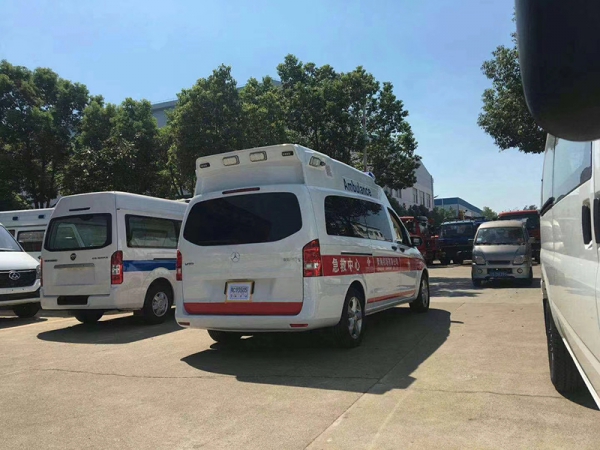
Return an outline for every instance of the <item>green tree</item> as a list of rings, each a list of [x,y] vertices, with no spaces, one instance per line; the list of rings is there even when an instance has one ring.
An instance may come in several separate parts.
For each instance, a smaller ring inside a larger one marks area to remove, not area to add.
[[[312,63],[303,63],[291,54],[277,68],[281,82],[286,111],[286,121],[290,140],[326,154],[340,161],[365,170],[362,156],[365,148],[368,156],[368,169],[374,173],[379,184],[395,189],[400,189],[412,186],[415,181],[414,171],[419,165],[420,158],[414,154],[417,145],[406,118],[408,114],[402,103],[393,93],[393,86],[389,83],[380,84],[373,76],[360,67],[349,73],[338,73],[329,65],[319,67]]]
[[[538,209],[537,205],[527,205],[522,209],[527,210],[536,210]]]
[[[488,220],[495,220],[498,218],[498,214],[490,208],[486,206],[484,206],[482,212],[483,217]]]
[[[0,149],[4,157],[14,161],[12,176],[21,190],[25,193],[28,201],[38,208],[50,206],[51,200],[57,197],[60,187],[62,171],[72,152],[72,141],[78,132],[83,112],[90,98],[86,86],[62,79],[50,69],[38,68],[32,71],[24,67],[14,66],[4,60],[0,62]]]
[[[64,192],[68,194],[95,191],[116,190],[147,195],[168,196],[171,192],[170,186],[161,175],[166,159],[166,154],[159,145],[159,137],[157,125],[151,111],[151,103],[145,100],[137,101],[127,98],[119,107],[111,104],[104,105],[102,98],[95,98],[85,110],[81,133],[77,138],[73,156],[65,170]]]
[[[486,77],[492,81],[492,88],[486,89],[483,94],[483,105],[482,112],[478,118],[478,125],[494,139],[496,145],[502,150],[516,148],[525,153],[543,153],[545,146],[546,134],[534,121],[527,107],[522,86],[516,41],[516,34],[513,34],[514,47],[499,46],[493,53],[493,58],[483,63],[482,70]]]
[[[202,78],[190,89],[184,89],[178,96],[178,104],[168,118],[168,124],[171,131],[172,145],[169,151],[169,166],[173,168],[176,179],[176,184],[180,184],[186,191],[193,192],[195,184],[195,164],[198,157],[227,152],[243,148],[244,140],[242,118],[242,107],[236,83],[231,74],[231,68],[222,65],[207,78]]]
[[[8,156],[8,151],[0,149],[0,211],[4,211],[20,209],[27,209],[29,206],[23,197],[16,193],[20,192],[19,180],[16,174],[18,174],[18,169],[15,165],[14,161]]]
[[[433,221],[434,227],[439,227],[443,223],[448,221],[457,219],[456,214],[452,211],[448,209],[443,208],[435,207],[431,212],[429,216]]]
[[[284,143],[288,141],[285,117],[285,112],[282,89],[276,85],[272,77],[264,77],[261,83],[252,77],[240,92],[240,97],[242,113],[243,137],[243,143],[246,148],[250,148]]]

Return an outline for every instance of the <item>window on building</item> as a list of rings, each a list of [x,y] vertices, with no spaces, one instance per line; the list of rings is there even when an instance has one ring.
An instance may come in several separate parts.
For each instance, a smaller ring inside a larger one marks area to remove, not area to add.
[[[431,196],[430,194],[426,194],[426,206],[427,208],[431,208]]]
[[[413,188],[413,203],[418,204],[418,190],[415,188]]]
[[[421,191],[420,192],[420,205],[425,205],[425,192]]]

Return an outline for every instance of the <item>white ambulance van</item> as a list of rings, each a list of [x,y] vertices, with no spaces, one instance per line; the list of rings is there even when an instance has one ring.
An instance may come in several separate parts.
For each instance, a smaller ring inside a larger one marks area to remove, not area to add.
[[[392,209],[383,191],[370,176],[317,152],[297,145],[285,144],[199,158],[197,162],[197,182],[195,196],[189,204],[178,249],[177,276],[181,280],[176,289],[176,319],[181,326],[206,329],[215,341],[229,341],[260,332],[295,331],[332,327],[332,333],[341,346],[351,347],[361,343],[366,316],[407,302],[415,312],[426,312],[429,307],[429,289],[427,269],[422,256],[415,247],[419,242],[411,241],[407,230]]]
[[[182,220],[187,207],[186,203],[120,192],[100,192],[62,197],[56,205],[46,232],[42,254],[42,278],[41,301],[43,309],[56,310],[71,310],[79,321],[87,323],[97,322],[108,310],[137,311],[149,323],[159,323],[164,321],[173,302],[173,289],[175,284],[176,248]]]
[[[36,259],[40,259],[42,245],[45,231],[53,210],[51,207],[46,209],[21,210],[0,212],[0,221],[6,228],[17,240],[24,250]]]

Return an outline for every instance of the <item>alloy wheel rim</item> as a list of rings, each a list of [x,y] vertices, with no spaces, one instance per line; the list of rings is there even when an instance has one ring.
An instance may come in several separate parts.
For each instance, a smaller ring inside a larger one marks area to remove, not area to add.
[[[428,284],[426,280],[424,278],[421,283],[421,290],[422,302],[423,306],[427,307],[429,304],[430,299],[429,298],[429,293]]]
[[[362,311],[362,306],[359,299],[355,297],[353,297],[349,300],[347,313],[348,321],[348,329],[350,336],[354,339],[358,339],[362,331],[363,320]]]
[[[167,295],[163,292],[159,292],[155,294],[155,295],[152,301],[152,308],[153,312],[157,317],[161,317],[167,312],[168,306],[168,299]]]

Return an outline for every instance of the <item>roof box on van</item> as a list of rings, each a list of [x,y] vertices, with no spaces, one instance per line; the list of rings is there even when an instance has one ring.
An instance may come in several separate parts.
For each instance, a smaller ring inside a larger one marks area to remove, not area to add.
[[[243,150],[197,158],[196,163],[197,182],[194,195],[201,195],[206,193],[277,184],[302,184],[351,192],[368,197],[380,199],[385,195],[380,187],[375,184],[374,177],[333,159],[326,155],[296,144],[284,144]]]

